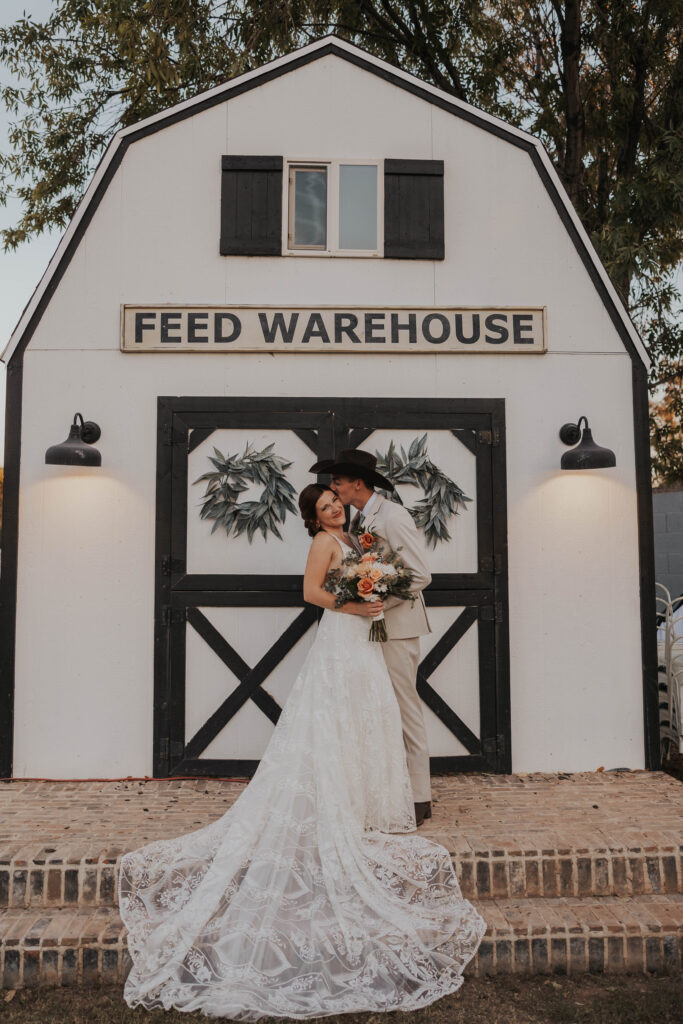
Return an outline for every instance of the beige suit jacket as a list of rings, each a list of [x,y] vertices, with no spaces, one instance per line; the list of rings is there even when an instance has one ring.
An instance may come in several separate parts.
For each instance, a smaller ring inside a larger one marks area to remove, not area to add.
[[[414,638],[430,633],[431,629],[428,620],[422,590],[430,584],[432,578],[426,560],[426,551],[422,535],[415,525],[413,518],[405,507],[386,499],[378,492],[374,503],[363,523],[363,529],[374,534],[393,551],[398,553],[405,564],[413,573],[410,591],[416,595],[415,603],[396,597],[388,597],[385,602],[385,618],[389,640]],[[353,538],[356,545],[361,548],[357,538]]]

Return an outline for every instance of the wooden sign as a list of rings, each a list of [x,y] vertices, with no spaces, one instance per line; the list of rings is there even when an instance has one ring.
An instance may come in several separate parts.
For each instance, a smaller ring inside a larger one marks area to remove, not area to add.
[[[267,352],[418,353],[453,353],[484,352],[537,353],[546,351],[545,308],[476,307],[394,307],[390,308],[229,306],[143,306],[123,305],[121,349],[126,352]]]

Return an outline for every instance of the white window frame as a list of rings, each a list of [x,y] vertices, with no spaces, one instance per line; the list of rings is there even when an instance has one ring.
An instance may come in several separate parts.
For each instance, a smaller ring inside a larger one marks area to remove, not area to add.
[[[282,256],[314,257],[383,258],[384,235],[384,187],[383,160],[375,158],[355,159],[336,158],[327,160],[296,158],[285,158],[285,171],[283,178]],[[356,250],[339,248],[339,169],[341,165],[373,165],[377,167],[377,248],[373,250]],[[309,247],[291,248],[289,244],[294,212],[292,168],[318,169],[327,167],[327,245],[326,249]]]

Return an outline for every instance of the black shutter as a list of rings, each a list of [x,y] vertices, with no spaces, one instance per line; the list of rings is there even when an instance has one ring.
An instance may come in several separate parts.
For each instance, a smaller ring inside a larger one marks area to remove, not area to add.
[[[282,186],[283,158],[279,156],[231,156],[222,157],[221,220],[220,253],[224,255],[282,255]]]
[[[439,160],[408,160],[386,159],[384,163],[384,257],[389,258],[422,259],[444,259],[444,195],[443,186],[444,162]]]

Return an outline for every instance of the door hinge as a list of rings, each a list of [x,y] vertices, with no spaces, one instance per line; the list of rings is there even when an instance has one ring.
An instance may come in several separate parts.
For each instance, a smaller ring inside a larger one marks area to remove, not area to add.
[[[184,752],[184,745],[182,741],[171,740],[167,737],[160,739],[159,750],[159,759],[165,761],[174,760],[183,756]]]
[[[170,555],[167,555],[162,557],[161,566],[161,573],[165,576],[169,576],[173,573],[180,573],[184,572],[184,563],[181,559],[175,558]]]
[[[485,572],[492,572],[496,575],[500,575],[503,571],[503,557],[499,554],[494,554],[496,555],[481,557],[479,564],[479,570]]]
[[[477,430],[477,439],[479,443],[495,446],[500,444],[500,429],[496,427],[491,430]]]
[[[161,617],[164,625],[169,625],[182,623],[186,621],[187,617],[187,608],[174,608],[169,605],[162,606],[162,613]]]
[[[500,757],[504,756],[506,752],[506,742],[504,734],[496,734],[495,736],[489,737],[482,741],[482,748],[485,754]]]
[[[479,618],[483,621],[492,621],[498,623],[503,621],[503,611],[502,602],[496,601],[495,603],[488,605],[481,605],[479,611]]]

